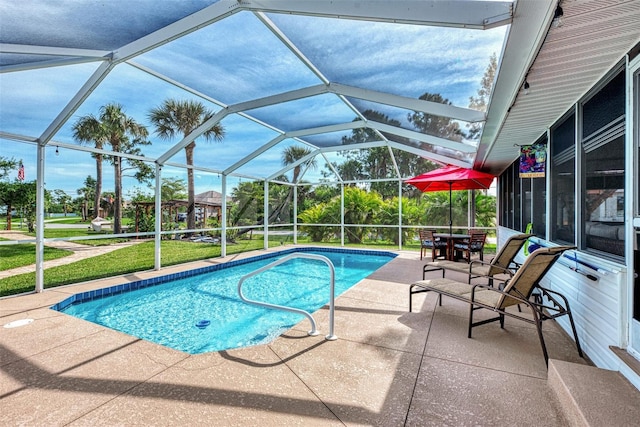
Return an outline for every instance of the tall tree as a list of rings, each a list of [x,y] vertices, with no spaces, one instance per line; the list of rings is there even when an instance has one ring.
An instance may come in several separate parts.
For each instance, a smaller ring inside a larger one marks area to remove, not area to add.
[[[20,190],[18,181],[12,182],[4,181],[0,181],[0,203],[6,207],[7,216],[6,217],[6,229],[11,231],[12,227],[12,211],[15,206],[17,201],[19,197],[19,190]]]
[[[497,65],[497,60],[495,52],[489,59],[489,63],[482,78],[480,87],[477,92],[477,97],[469,97],[469,108],[481,111],[486,112],[493,86]],[[482,130],[482,123],[472,123],[468,125],[469,130],[467,134],[467,139],[478,139]]]
[[[392,177],[396,177],[397,173],[386,146],[366,149],[356,150],[340,153],[347,158],[344,163],[333,165],[344,180],[362,180]],[[393,153],[401,178],[410,177],[433,169],[437,166],[431,161],[401,150],[393,149]],[[380,139],[376,132],[367,128],[359,128],[352,131],[351,135],[342,138],[343,145],[358,144],[373,141]],[[398,187],[396,182],[374,182],[370,184],[370,189],[378,192],[386,199],[398,196]],[[400,127],[401,123],[380,112],[373,110],[364,110],[363,115],[369,120]],[[400,136],[384,135],[391,140],[404,142]],[[323,176],[329,176],[333,173],[323,172]]]
[[[14,182],[10,182],[9,178],[11,171],[17,167],[20,162],[12,158],[11,159],[0,156],[0,204],[6,206],[7,213],[6,222],[6,229],[11,231],[12,223],[12,210],[19,196],[19,183],[16,179]]]
[[[462,133],[457,122],[448,117],[438,116],[421,112],[415,111],[407,115],[407,118],[414,127],[421,132],[431,135],[455,141],[462,141]],[[449,105],[453,105],[450,101],[439,94],[427,93],[420,96],[419,99]]]
[[[53,191],[53,198],[56,205],[59,210],[61,210],[65,217],[66,217],[73,199],[63,191],[65,190],[57,189]]]
[[[7,230],[11,230],[12,224],[11,220],[12,218],[11,212],[14,208],[22,212],[26,220],[29,232],[35,231],[36,193],[37,188],[36,181],[24,182],[16,180],[10,182],[6,181],[0,181],[0,204],[6,206],[7,212]],[[45,189],[44,196],[45,210],[50,202],[50,192]]]
[[[81,196],[82,200],[82,216],[84,222],[88,219],[89,204],[89,200],[93,198],[95,203],[96,182],[94,178],[88,175],[84,182],[84,186],[76,190],[77,194]],[[98,211],[96,205],[94,203],[94,211]]]
[[[149,119],[155,127],[155,133],[162,139],[169,140],[180,134],[185,138],[197,128],[212,117],[214,113],[199,101],[166,99],[161,106],[152,109],[149,114]],[[193,166],[193,157],[196,144],[195,139],[185,147],[187,170],[187,188],[188,194],[187,229],[194,229],[196,221],[195,210],[195,190]],[[213,139],[221,142],[224,136],[224,128],[218,123],[205,131],[202,135],[207,141]]]
[[[11,170],[18,166],[19,162],[12,158],[11,159],[0,156],[0,180],[2,180],[8,177]]]
[[[102,150],[106,141],[106,136],[103,131],[101,121],[92,114],[80,118],[73,124],[73,137],[83,144],[92,143],[95,148]],[[102,195],[103,165],[104,157],[102,153],[92,153],[91,156],[95,159],[96,165],[96,177],[93,192],[93,203],[94,209],[92,217],[97,218],[99,214],[99,208]]]
[[[292,145],[283,150],[281,160],[283,166],[288,166],[311,154],[313,151],[310,147],[304,146]],[[303,166],[313,169],[317,168],[317,162],[315,158],[311,158],[302,163],[299,164],[294,167],[293,172],[292,182],[297,184]]]
[[[165,177],[167,178],[162,178],[161,191],[161,200],[164,201],[184,199],[187,188],[185,181],[182,179],[170,177]]]
[[[99,141],[104,145],[108,145],[114,153],[121,153],[140,154],[139,145],[147,145],[151,142],[147,141],[148,133],[147,129],[132,118],[126,115],[121,104],[111,103],[100,108],[100,113],[98,117],[91,115],[80,118],[77,123],[84,133],[78,132],[78,140],[81,136],[86,141]],[[115,235],[122,231],[122,182],[123,158],[115,154],[109,157],[114,167],[114,223],[113,227]],[[101,200],[97,199],[96,212]],[[139,165],[142,162],[130,162]],[[95,183],[98,187],[98,177]]]
[[[292,145],[283,150],[281,160],[282,166],[289,166],[310,155],[313,151],[312,149],[306,146]],[[283,201],[277,206],[273,210],[269,217],[270,222],[282,216],[282,214],[288,211],[287,217],[291,219],[292,209],[292,203],[294,187],[290,186]],[[295,185],[298,183],[303,167],[314,169],[318,166],[315,157],[294,166],[293,170],[292,181]]]

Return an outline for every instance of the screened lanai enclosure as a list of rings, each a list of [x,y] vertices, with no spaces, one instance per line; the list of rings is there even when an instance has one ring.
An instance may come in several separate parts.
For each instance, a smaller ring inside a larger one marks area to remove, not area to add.
[[[53,199],[79,204],[88,221],[100,214],[109,220],[113,237],[154,239],[154,268],[162,267],[162,241],[211,237],[225,256],[229,243],[258,232],[268,248],[270,235],[287,235],[293,244],[303,235],[315,241],[359,242],[365,237],[390,240],[402,248],[420,226],[447,227],[448,194],[426,205],[418,190],[403,183],[406,179],[446,164],[498,173],[514,160],[514,149],[499,151],[509,143],[496,144],[496,135],[526,80],[528,69],[551,25],[558,2],[547,0],[528,2],[459,0],[453,1],[196,0],[184,1],[16,1],[0,1],[0,153],[4,208],[8,217],[32,222],[36,256],[36,290],[43,290],[43,257],[45,242],[102,239],[106,236],[46,235],[45,222]],[[453,227],[477,226],[472,212],[476,195],[464,192],[453,201],[459,213]],[[198,194],[215,193],[221,205],[211,212],[196,202]],[[187,201],[183,210],[163,210],[164,202],[179,199]],[[154,209],[138,210],[134,207],[152,201]],[[22,199],[8,190],[20,184]]]
[[[640,390],[640,167],[640,0],[218,0],[58,0],[0,0],[0,295],[10,316],[31,316],[33,307],[48,307],[58,294],[89,291],[155,276],[196,270],[202,265],[244,261],[244,251],[278,252],[281,244],[354,246],[394,249],[403,271],[392,279],[403,287],[422,274],[418,230],[431,227],[449,233],[449,206],[453,233],[478,227],[494,232],[498,249],[514,234],[533,233],[514,261],[522,265],[535,246],[575,245],[547,273],[542,284],[568,299],[583,352],[595,366],[618,372]],[[470,192],[421,193],[407,181],[448,164],[496,176],[495,190]],[[378,313],[414,333],[395,300],[384,310],[344,310],[371,318]],[[43,360],[52,352],[20,337],[18,347]],[[622,408],[618,395],[632,395],[625,384],[598,401]],[[522,176],[522,165],[533,159],[546,170],[537,177]],[[419,391],[424,381],[384,368],[394,378],[408,378],[409,390]],[[81,285],[17,298],[2,298],[72,283]],[[46,327],[38,335],[66,354]],[[573,330],[565,316],[554,323],[566,332]],[[98,383],[100,415],[104,414],[103,386]],[[32,408],[32,388],[10,394],[23,394]],[[588,387],[579,387],[594,397],[604,395]],[[128,379],[123,400],[133,397]],[[95,362],[93,339],[86,354]],[[288,412],[292,401],[276,404]],[[370,365],[368,357],[348,358]],[[374,344],[385,352],[394,346]],[[77,343],[74,323],[70,339]],[[93,254],[77,261],[78,253]]]

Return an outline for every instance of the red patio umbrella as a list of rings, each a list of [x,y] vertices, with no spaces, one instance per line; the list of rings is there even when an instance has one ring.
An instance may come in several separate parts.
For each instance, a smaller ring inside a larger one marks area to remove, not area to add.
[[[495,178],[490,174],[476,170],[463,168],[451,165],[448,165],[443,167],[406,180],[405,182],[414,186],[423,192],[445,191],[449,190],[449,208],[450,220],[449,222],[450,234],[452,233],[452,190],[488,189]]]

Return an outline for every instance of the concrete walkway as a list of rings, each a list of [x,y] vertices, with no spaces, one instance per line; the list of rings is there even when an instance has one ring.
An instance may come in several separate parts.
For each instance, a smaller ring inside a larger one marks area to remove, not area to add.
[[[416,294],[413,312],[408,312],[408,284],[421,277],[424,263],[415,252],[400,252],[396,258],[336,299],[336,341],[325,341],[329,314],[326,306],[315,313],[321,335],[308,337],[309,323],[306,319],[267,345],[192,355],[171,349],[55,311],[48,307],[76,293],[256,255],[248,254],[169,267],[159,272],[142,272],[0,300],[0,326],[22,321],[20,327],[0,328],[0,426],[206,426],[378,426],[385,427],[476,426],[562,427],[571,425],[547,381],[547,370],[534,326],[508,319],[503,330],[495,323],[476,328],[472,339],[467,338],[468,307],[459,301],[446,298],[440,306],[435,295]],[[552,321],[544,325],[546,342],[552,359],[585,365],[571,340]],[[637,425],[627,419],[610,419],[609,426]],[[450,276],[466,281],[466,275]],[[492,314],[477,312],[478,317]]]
[[[46,242],[45,246],[68,250],[74,253],[65,257],[43,262],[45,269],[58,266],[70,264],[77,261],[111,252],[121,248],[139,244],[146,240],[131,240],[131,241],[116,243],[106,246],[97,246],[85,245],[68,241],[54,241]],[[0,271],[0,280],[4,278],[35,271],[35,264]],[[18,241],[29,240],[33,240],[33,237],[16,231],[0,231],[0,238]]]

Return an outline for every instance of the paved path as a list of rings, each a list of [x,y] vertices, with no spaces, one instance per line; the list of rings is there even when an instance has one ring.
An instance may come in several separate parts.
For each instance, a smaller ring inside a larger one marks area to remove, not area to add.
[[[146,240],[132,240],[125,242],[116,243],[106,246],[93,246],[80,244],[68,241],[51,241],[46,243],[46,246],[69,250],[73,252],[71,255],[64,257],[44,262],[44,269],[69,264],[84,259],[108,253],[124,247],[135,245],[143,242]],[[0,271],[0,279],[12,276],[35,271],[35,264]],[[10,231],[0,231],[0,238],[12,240],[33,240],[33,236],[28,236],[20,232]]]

